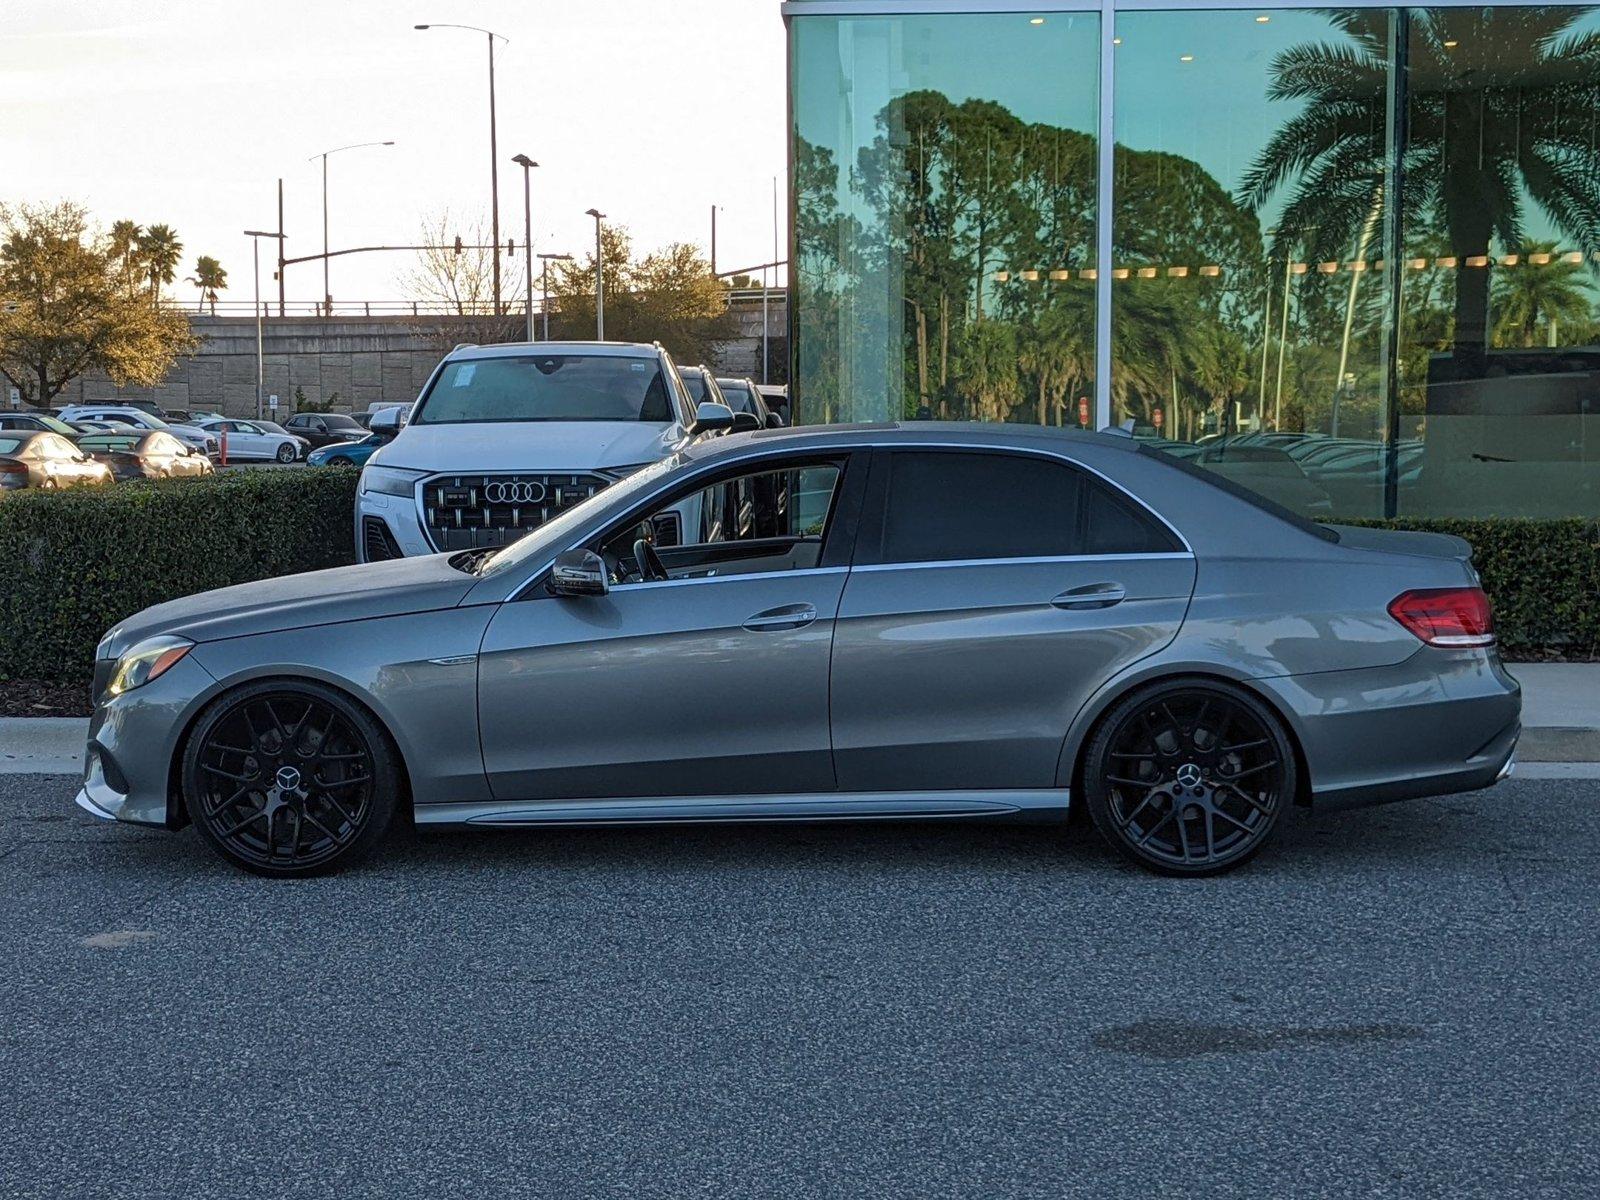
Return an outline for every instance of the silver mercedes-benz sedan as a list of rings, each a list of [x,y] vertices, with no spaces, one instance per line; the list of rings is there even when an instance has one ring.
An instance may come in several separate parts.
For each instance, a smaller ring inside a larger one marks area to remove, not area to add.
[[[920,423],[766,431],[702,440],[565,511],[510,546],[336,569],[218,590],[142,611],[101,642],[81,804],[98,815],[175,829],[189,823],[230,862],[265,875],[304,875],[346,864],[372,847],[396,818],[427,825],[532,825],[879,818],[1023,818],[1058,823],[1079,800],[1103,838],[1132,860],[1160,872],[1200,876],[1237,866],[1265,846],[1293,806],[1331,808],[1486,787],[1509,774],[1519,730],[1520,686],[1502,667],[1468,544],[1454,537],[1311,524],[1230,482],[1121,435]],[[698,511],[694,529],[663,517]]]

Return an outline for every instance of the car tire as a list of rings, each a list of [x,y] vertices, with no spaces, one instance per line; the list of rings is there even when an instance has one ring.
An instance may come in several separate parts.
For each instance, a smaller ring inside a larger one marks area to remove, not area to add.
[[[202,712],[185,743],[182,769],[183,797],[190,818],[202,839],[228,861],[251,873],[273,877],[304,877],[343,869],[370,852],[390,826],[404,786],[399,757],[386,730],[369,712],[336,690],[312,681],[275,680],[246,685],[222,694]]]
[[[277,462],[285,465],[295,462],[297,455],[295,447],[289,443],[282,443],[277,450],[275,456]]]
[[[1176,679],[1141,688],[1114,705],[1098,723],[1083,756],[1080,780],[1085,807],[1099,834],[1122,855],[1157,874],[1205,877],[1229,871],[1250,860],[1270,842],[1295,797],[1298,778],[1294,749],[1281,720],[1262,701],[1242,689],[1216,680]]]

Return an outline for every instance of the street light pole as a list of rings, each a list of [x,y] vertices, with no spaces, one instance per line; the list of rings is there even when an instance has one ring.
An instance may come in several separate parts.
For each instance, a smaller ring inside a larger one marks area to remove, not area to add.
[[[596,341],[604,341],[604,281],[601,222],[607,215],[593,208],[585,212],[595,219],[596,252],[596,316],[597,326]]]
[[[526,340],[532,343],[535,339],[534,320],[531,233],[531,169],[540,165],[524,154],[517,154],[512,161],[522,166],[524,175],[525,225],[525,271],[526,293]]]
[[[451,28],[467,30],[484,34],[488,38],[489,124],[491,151],[491,206],[492,240],[495,246],[493,266],[494,315],[502,315],[501,292],[501,268],[499,257],[502,248],[499,237],[498,174],[494,42],[497,37],[503,42],[510,43],[508,38],[481,27],[451,23],[415,24],[415,30],[427,30],[431,28]]]
[[[254,304],[256,324],[256,353],[255,416],[257,420],[263,419],[264,351],[262,308],[260,293],[259,239],[263,237],[282,238],[280,232],[245,230],[244,234],[252,238],[253,254]]]
[[[573,255],[562,253],[542,253],[538,256],[542,261],[542,272],[543,276],[542,289],[542,337],[547,343],[550,339],[549,322],[549,283],[548,279],[549,263],[553,261],[573,261]]]
[[[323,318],[331,317],[331,290],[329,282],[329,218],[328,159],[330,155],[353,149],[395,145],[392,140],[354,144],[335,148],[310,157],[309,162],[321,158],[322,182],[322,218],[324,285]],[[283,268],[280,262],[280,282]]]

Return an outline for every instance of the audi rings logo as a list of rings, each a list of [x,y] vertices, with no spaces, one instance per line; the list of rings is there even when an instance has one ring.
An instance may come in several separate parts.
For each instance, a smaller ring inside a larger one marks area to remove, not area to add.
[[[493,504],[523,505],[541,503],[547,495],[547,489],[544,483],[536,481],[494,481],[485,485],[483,493],[485,500]]]

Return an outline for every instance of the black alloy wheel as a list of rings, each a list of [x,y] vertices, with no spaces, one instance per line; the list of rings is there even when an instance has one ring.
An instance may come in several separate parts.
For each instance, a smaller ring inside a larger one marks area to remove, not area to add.
[[[219,698],[201,717],[187,743],[184,759],[184,796],[190,817],[203,838],[231,862],[253,873],[275,876],[307,876],[343,866],[370,850],[386,830],[394,811],[401,780],[385,733],[370,715],[333,690],[311,682],[272,682],[244,687]]]
[[[1247,861],[1269,841],[1296,792],[1296,766],[1292,747],[1279,719],[1259,700],[1238,688],[1209,681],[1182,681],[1158,685],[1134,694],[1113,708],[1096,730],[1084,760],[1083,785],[1088,812],[1102,836],[1127,857],[1159,873],[1196,876],[1221,873]]]

